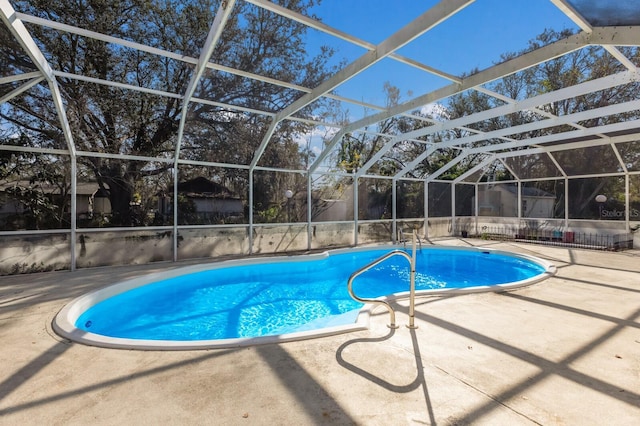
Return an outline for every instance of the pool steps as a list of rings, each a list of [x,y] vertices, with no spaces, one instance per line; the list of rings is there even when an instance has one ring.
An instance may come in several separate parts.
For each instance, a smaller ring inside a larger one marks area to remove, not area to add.
[[[406,247],[407,239],[405,239],[403,229],[399,229],[399,231],[398,242],[404,243],[403,244],[405,249]],[[422,250],[422,242],[416,231],[414,229],[413,233],[414,243],[415,243],[416,239],[419,245],[419,249]]]

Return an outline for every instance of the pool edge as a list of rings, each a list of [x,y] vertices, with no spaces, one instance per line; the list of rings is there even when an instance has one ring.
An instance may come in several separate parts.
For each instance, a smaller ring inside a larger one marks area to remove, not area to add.
[[[123,281],[89,292],[70,301],[55,315],[51,323],[52,330],[60,336],[71,341],[90,346],[117,349],[164,351],[221,349],[226,348],[242,347],[302,340],[365,330],[369,329],[370,315],[376,306],[368,304],[361,308],[355,323],[277,335],[255,337],[189,341],[179,340],[152,340],[117,338],[91,333],[76,327],[75,322],[79,316],[86,308],[123,291],[147,284],[155,279],[165,279],[191,272],[200,271],[205,268],[216,269],[235,264],[250,264],[268,261],[282,261],[283,257],[275,256],[266,258],[237,259],[175,268],[166,271],[149,274]],[[534,256],[482,247],[445,247],[449,249],[468,251],[479,251],[519,257],[536,263],[544,267],[545,272],[528,279],[510,283],[462,288],[422,290],[416,293],[416,298],[469,294],[483,292],[504,292],[535,284],[556,274],[557,269],[552,263]],[[340,253],[357,250],[367,250],[373,247],[357,247],[325,251],[320,253],[288,257],[289,261],[301,258],[324,258],[333,253]],[[403,300],[409,297],[408,291],[381,297],[380,300]],[[386,245],[381,247],[392,249],[399,246]]]

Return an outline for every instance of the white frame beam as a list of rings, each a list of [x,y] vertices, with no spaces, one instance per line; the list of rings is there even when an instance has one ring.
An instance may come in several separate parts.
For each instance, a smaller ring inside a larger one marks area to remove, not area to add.
[[[307,222],[308,248],[311,248],[311,178],[343,137],[354,131],[390,138],[359,171],[352,174],[354,189],[354,244],[358,242],[357,184],[360,178],[389,179],[393,184],[393,230],[397,228],[397,184],[402,178],[423,160],[442,148],[460,150],[460,154],[424,180],[425,214],[428,218],[428,185],[456,164],[473,154],[487,155],[481,162],[451,182],[452,216],[455,220],[455,185],[495,161],[500,161],[514,176],[520,189],[522,179],[510,169],[505,159],[524,155],[547,154],[562,175],[543,179],[564,179],[566,192],[570,178],[555,159],[553,152],[607,145],[614,150],[621,172],[583,175],[587,177],[625,175],[627,202],[627,226],[629,222],[629,175],[640,173],[628,171],[615,144],[640,139],[640,119],[588,128],[578,124],[585,120],[640,110],[640,99],[557,117],[543,110],[544,105],[628,83],[640,81],[638,67],[619,50],[617,46],[640,46],[637,34],[640,27],[594,27],[572,7],[568,0],[550,0],[554,5],[580,28],[582,32],[463,78],[451,75],[410,58],[397,54],[397,50],[467,6],[475,0],[443,0],[377,46],[267,0],[248,0],[244,1],[365,49],[364,54],[315,88],[310,88],[210,62],[212,53],[234,6],[235,0],[222,1],[198,59],[37,17],[16,12],[7,0],[0,0],[0,18],[31,59],[38,71],[0,78],[0,84],[21,83],[0,98],[1,105],[46,80],[59,118],[68,150],[0,145],[0,151],[30,152],[69,155],[71,159],[71,259],[71,268],[75,270],[76,200],[76,158],[82,156],[163,162],[174,166],[174,200],[177,200],[178,166],[183,164],[235,168],[249,171],[249,238],[252,251],[253,203],[253,172],[257,170],[307,174]],[[68,121],[58,82],[61,77],[183,100],[175,151],[171,159],[77,151]],[[179,94],[57,71],[53,70],[25,27],[24,22],[40,25],[190,64],[195,68],[185,93]],[[250,164],[228,164],[180,159],[188,108],[193,102],[245,113],[258,114],[272,119]],[[624,66],[627,71],[520,101],[510,99],[482,86],[487,83],[588,46],[600,46]],[[333,90],[384,58],[389,59],[437,76],[453,83],[396,106],[387,108],[337,95]],[[197,84],[209,69],[301,92],[302,96],[281,110],[273,113],[194,97]],[[296,170],[258,165],[277,127],[283,120],[294,120],[313,125],[335,127],[337,132],[308,170]],[[409,112],[467,90],[475,90],[505,101],[506,105],[453,120],[439,121],[415,115]],[[361,106],[378,112],[343,126],[293,116],[296,112],[322,97]],[[399,142],[414,141],[427,145],[424,151],[393,176],[368,175],[368,170]],[[479,132],[466,126],[472,123],[525,110],[532,111],[548,119],[488,132]],[[388,135],[366,129],[377,122],[400,115],[429,122],[433,125],[399,135]],[[571,126],[576,130],[515,141],[508,136],[561,125]],[[467,135],[438,143],[419,139],[452,129],[467,131]],[[177,202],[174,202],[174,260],[177,260]],[[473,147],[469,145],[488,140],[500,140],[495,144]],[[637,128],[636,133],[620,136],[606,135]],[[428,221],[425,221],[425,235],[428,235]]]
[[[55,106],[70,156],[70,177],[71,185],[70,216],[70,268],[73,272],[76,268],[76,247],[77,207],[77,171],[76,148],[59,87],[52,68],[24,25],[16,16],[16,12],[7,0],[0,0],[0,19],[6,26],[30,58],[46,80]]]
[[[189,103],[195,92],[196,87],[205,71],[210,58],[222,34],[224,27],[232,12],[236,0],[226,0],[221,2],[201,51],[196,67],[183,96],[183,101],[174,156],[173,183],[173,260],[178,261],[178,207],[179,159],[185,125],[188,114]]]
[[[391,54],[459,11],[476,0],[447,0],[439,3],[379,44],[374,49],[369,51],[351,63],[315,88],[279,112],[272,122],[254,156],[252,167],[258,163],[278,123],[301,109]]]

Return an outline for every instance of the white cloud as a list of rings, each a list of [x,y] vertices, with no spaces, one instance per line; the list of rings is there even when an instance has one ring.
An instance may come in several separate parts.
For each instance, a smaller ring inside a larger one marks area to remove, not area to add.
[[[300,135],[296,135],[293,140],[296,144],[302,148],[306,147],[308,139],[308,135],[304,134]]]
[[[335,128],[330,128],[322,126],[315,126],[309,133],[299,134],[292,140],[302,148],[306,148],[309,143],[312,148],[317,145],[322,146],[324,139],[330,139],[337,133],[339,129]]]
[[[420,112],[425,115],[430,117],[436,120],[450,120],[450,114],[448,110],[444,105],[437,103],[432,103],[426,105],[421,108]]]

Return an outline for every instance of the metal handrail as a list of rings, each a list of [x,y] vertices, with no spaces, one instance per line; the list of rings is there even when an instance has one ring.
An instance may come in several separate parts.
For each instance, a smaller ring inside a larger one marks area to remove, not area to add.
[[[391,257],[399,255],[408,260],[410,265],[410,312],[409,310],[410,321],[408,327],[411,328],[416,328],[414,324],[414,310],[415,288],[415,239],[414,239],[412,256],[401,250],[394,250],[384,255],[370,263],[360,268],[350,275],[348,282],[348,291],[351,297],[357,301],[364,303],[376,304],[385,306],[389,312],[390,316],[390,323],[388,327],[394,329],[399,327],[395,323],[395,312],[388,302],[378,299],[372,299],[362,298],[354,294],[353,289],[353,281],[356,277]]]

